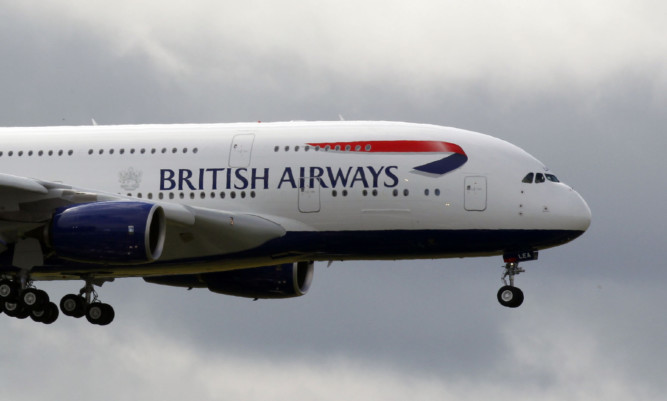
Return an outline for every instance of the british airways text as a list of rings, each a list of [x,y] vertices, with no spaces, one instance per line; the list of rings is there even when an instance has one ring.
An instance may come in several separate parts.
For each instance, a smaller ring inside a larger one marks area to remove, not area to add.
[[[248,189],[291,188],[295,189],[306,186],[312,187],[317,179],[321,188],[376,188],[381,187],[392,188],[398,186],[399,180],[395,172],[398,166],[362,166],[341,168],[321,167],[285,167],[280,174],[272,174],[273,170],[266,168],[210,168],[188,169],[160,169],[160,190],[166,191],[175,190],[228,190],[232,189],[241,190]]]

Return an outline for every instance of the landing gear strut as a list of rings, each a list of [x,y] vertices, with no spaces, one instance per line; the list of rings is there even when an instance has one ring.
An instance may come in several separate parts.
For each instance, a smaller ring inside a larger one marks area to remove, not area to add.
[[[537,260],[538,255],[538,251],[528,251],[519,253],[505,254],[504,257],[505,265],[503,274],[501,278],[504,284],[497,293],[497,298],[500,304],[506,307],[512,308],[516,308],[523,303],[524,297],[522,290],[514,286],[514,276],[526,271],[523,268],[519,267],[519,261]]]

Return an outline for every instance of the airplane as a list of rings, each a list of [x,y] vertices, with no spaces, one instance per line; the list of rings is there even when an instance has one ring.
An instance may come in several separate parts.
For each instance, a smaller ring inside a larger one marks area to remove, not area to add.
[[[591,211],[581,195],[560,180],[541,162],[515,145],[491,136],[455,128],[424,124],[374,121],[82,126],[0,128],[0,306],[5,315],[51,324],[62,314],[107,326],[116,317],[113,307],[101,301],[94,288],[117,278],[140,277],[149,283],[188,288],[206,288],[213,292],[257,299],[276,299],[300,296],[309,292],[315,261],[435,259],[502,255],[505,265],[497,300],[505,307],[515,308],[522,304],[525,295],[515,284],[515,276],[525,271],[518,263],[537,259],[538,251],[568,243],[583,234],[591,223]],[[78,293],[66,294],[57,306],[35,283],[53,280],[83,280],[84,286]]]

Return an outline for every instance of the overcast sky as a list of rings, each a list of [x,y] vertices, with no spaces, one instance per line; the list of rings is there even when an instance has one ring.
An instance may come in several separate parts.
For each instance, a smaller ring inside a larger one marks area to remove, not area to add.
[[[89,397],[105,400],[290,400],[294,399],[471,400],[656,400],[665,398],[667,274],[663,260],[667,231],[664,151],[667,147],[667,3],[659,1],[348,1],[86,1],[0,0],[0,126],[100,124],[306,120],[379,119],[441,124],[484,132],[510,141],[537,157],[582,194],[592,208],[593,222],[587,234],[570,244],[543,252],[516,280],[527,296],[523,307],[511,311],[495,301],[502,271],[501,257],[423,261],[318,263],[311,292],[300,299],[254,302],[198,290],[189,291],[146,284],[138,278],[106,283],[98,293],[116,308],[116,321],[103,328],[63,316],[50,326],[0,316],[0,400],[68,400]],[[41,284],[56,299],[81,287],[81,282]]]

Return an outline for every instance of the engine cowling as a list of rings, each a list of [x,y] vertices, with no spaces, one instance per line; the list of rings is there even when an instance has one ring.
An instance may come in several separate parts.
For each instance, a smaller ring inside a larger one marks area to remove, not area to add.
[[[311,284],[314,270],[312,262],[298,262],[249,269],[245,269],[222,272],[203,274],[202,278],[211,292],[243,297],[268,299],[298,297],[306,294]]]
[[[154,204],[138,202],[113,201],[82,204],[60,209],[54,214],[49,231],[49,243],[59,257],[88,263],[121,264],[138,264],[151,262],[159,258],[163,249],[165,237],[165,216],[162,208]]]
[[[174,286],[199,288],[206,287],[211,291],[217,293],[242,297],[266,299],[274,299],[298,297],[306,294],[312,282],[314,270],[312,262],[298,262],[270,266],[194,275],[176,275],[170,276],[148,277],[143,280],[151,283]]]

